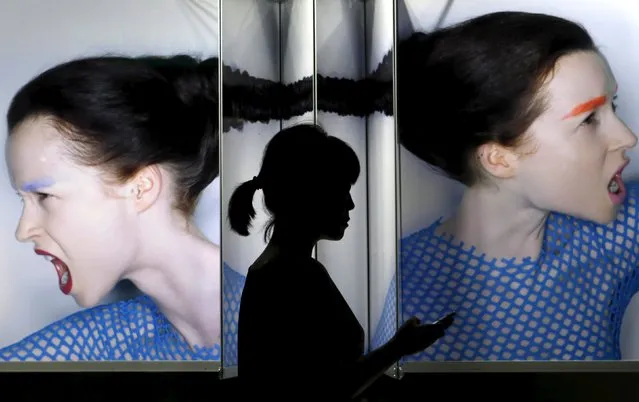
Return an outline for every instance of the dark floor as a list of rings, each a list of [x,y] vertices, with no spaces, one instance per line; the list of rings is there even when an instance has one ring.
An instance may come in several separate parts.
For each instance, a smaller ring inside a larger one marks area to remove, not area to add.
[[[396,384],[385,387],[375,394],[380,395],[378,399],[370,398],[368,402],[403,402],[428,401],[447,402],[458,401],[469,402],[483,400],[494,402],[500,401],[517,402],[618,402],[639,402],[639,372],[637,373],[544,373],[496,373],[484,374],[480,373],[448,374],[418,374],[406,375],[401,381],[393,380]],[[447,398],[435,397],[439,393],[448,394]],[[389,390],[395,387],[394,392]]]
[[[551,402],[639,402],[639,373],[612,373],[598,374],[594,373],[504,374],[493,373],[489,374],[407,374],[402,380],[386,379],[369,390],[368,395],[361,401],[372,402],[405,402],[427,401],[446,402],[459,401],[470,402],[480,400],[518,402],[536,401]],[[48,401],[55,400],[93,402],[109,401],[118,402],[131,400],[160,402],[187,401],[237,401],[238,386],[235,379],[218,380],[216,373],[32,373],[26,374],[0,373],[0,386],[7,401]],[[304,401],[310,398],[300,397]]]

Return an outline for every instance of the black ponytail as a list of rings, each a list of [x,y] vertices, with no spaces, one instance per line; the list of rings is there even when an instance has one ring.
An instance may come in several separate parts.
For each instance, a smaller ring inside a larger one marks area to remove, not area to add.
[[[228,220],[232,230],[237,233],[243,236],[248,236],[252,220],[255,218],[256,212],[253,206],[253,200],[255,193],[258,189],[255,178],[240,184],[232,193],[228,206]]]
[[[264,239],[267,243],[271,235],[278,228],[284,228],[299,225],[299,220],[323,206],[318,203],[317,182],[332,183],[329,187],[334,187],[334,180],[347,182],[352,185],[357,179],[360,173],[360,165],[356,153],[348,144],[336,137],[330,136],[317,124],[302,123],[282,129],[269,141],[264,152],[259,174],[251,180],[243,183],[235,189],[229,201],[227,218],[233,231],[243,236],[248,236],[252,220],[256,214],[253,204],[253,198],[256,191],[262,188],[264,196],[264,206],[270,217],[264,232]]]

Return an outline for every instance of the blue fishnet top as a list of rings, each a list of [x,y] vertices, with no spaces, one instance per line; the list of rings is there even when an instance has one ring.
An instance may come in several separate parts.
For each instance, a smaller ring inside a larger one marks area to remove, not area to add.
[[[152,300],[144,295],[132,299],[99,306],[80,311],[50,325],[14,344],[0,350],[0,361],[75,361],[172,360],[220,360],[220,346],[206,347],[191,347],[160,311]]]
[[[223,266],[223,309],[222,313],[223,321],[223,357],[224,367],[236,366],[238,362],[238,329],[240,305],[242,293],[246,279],[246,277],[231,268],[228,264],[224,263]]]
[[[639,259],[639,213],[637,207],[639,196],[639,183],[627,183],[628,196],[615,221],[607,225],[600,225],[557,213],[551,214],[547,221],[542,252],[537,259],[526,259],[522,261],[489,259],[451,237],[435,234],[441,219],[429,227],[403,239],[401,247],[401,308],[403,321],[414,315],[427,322],[435,320],[452,311],[457,311],[455,322],[444,337],[423,352],[407,357],[405,361],[476,360],[616,360],[621,359],[619,341],[623,313],[639,286],[637,267]],[[393,331],[386,328],[393,325],[393,307],[389,299],[386,314],[377,330],[376,343],[384,342]]]

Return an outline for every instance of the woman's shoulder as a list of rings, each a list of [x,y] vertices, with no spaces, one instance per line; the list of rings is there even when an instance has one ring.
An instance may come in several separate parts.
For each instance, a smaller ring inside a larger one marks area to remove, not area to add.
[[[420,228],[416,230],[413,230],[402,236],[402,240],[417,240],[426,238],[430,238],[438,234],[440,228],[444,225],[445,221],[445,216],[440,216],[434,220],[430,223],[420,226]]]
[[[260,263],[253,264],[249,269],[242,293],[242,299],[262,299],[268,295],[268,300],[273,300],[284,296],[287,300],[314,297],[319,288],[323,288],[326,281],[322,279],[327,275],[327,271],[321,263],[310,256],[281,255]]]
[[[310,271],[314,271],[318,269],[324,269],[323,265],[318,261],[310,256],[300,255],[280,254],[264,260],[255,262],[249,269],[247,277],[258,277],[263,278],[274,277],[287,277],[291,275],[298,276]]]
[[[78,311],[48,325],[17,342],[0,350],[0,361],[58,361],[103,360],[110,356],[108,349],[110,339],[119,336],[124,324],[127,331],[131,329],[131,324],[134,320],[137,328],[144,328],[139,319],[153,312],[153,304],[147,296],[139,296],[132,299],[105,304]]]
[[[634,221],[638,214],[637,206],[639,199],[639,180],[633,180],[626,183],[626,191],[627,195],[618,217],[624,220],[628,220],[631,217]],[[635,226],[639,225],[639,222],[628,222]]]
[[[157,307],[148,295],[141,295],[131,298],[100,305],[80,311],[65,318],[64,321],[78,325],[90,325],[105,331],[106,335],[114,331],[108,331],[109,328],[120,327],[128,327],[133,323],[136,327],[145,320],[153,319],[158,313]]]
[[[117,337],[117,331],[114,331],[115,328],[128,328],[127,332],[133,327],[140,328],[144,328],[143,322],[155,319],[159,312],[151,298],[146,295],[141,295],[132,298],[98,305],[94,307],[79,311],[66,317],[52,325],[61,328],[90,328],[100,333],[107,338],[112,335]]]
[[[443,224],[443,217],[441,217],[430,224],[420,229],[402,237],[401,242],[401,252],[405,257],[415,252],[422,254],[422,253],[429,254],[437,250],[454,248],[458,247],[451,236],[439,232]]]

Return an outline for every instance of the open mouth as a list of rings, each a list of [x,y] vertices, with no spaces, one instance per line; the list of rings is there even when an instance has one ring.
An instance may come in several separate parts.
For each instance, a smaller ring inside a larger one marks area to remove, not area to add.
[[[608,184],[608,192],[614,204],[621,204],[625,198],[626,194],[626,190],[625,185],[621,176],[624,168],[629,164],[626,161],[615,173],[611,179]]]
[[[46,260],[52,263],[55,269],[58,276],[60,290],[66,295],[70,294],[72,287],[72,279],[70,271],[67,265],[60,259],[52,254],[40,249],[35,249],[36,254],[43,256]]]
[[[623,182],[620,176],[617,173],[609,183],[608,188],[609,193],[618,195],[622,190]]]

